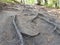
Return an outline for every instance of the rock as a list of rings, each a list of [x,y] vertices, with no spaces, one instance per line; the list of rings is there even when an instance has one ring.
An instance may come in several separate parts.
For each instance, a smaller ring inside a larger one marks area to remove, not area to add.
[[[37,29],[37,25],[35,25],[35,24],[31,22],[31,19],[35,16],[29,16],[19,15],[18,17],[17,15],[16,22],[18,27],[21,31],[23,33],[31,36],[35,36],[35,35],[39,34],[39,29]]]
[[[21,14],[23,15],[18,15],[16,18],[16,22],[18,27],[21,31],[22,33],[32,36],[34,36],[40,33],[52,33],[54,30],[54,25],[50,24],[47,20],[48,20],[50,20],[46,17],[48,16],[44,16],[40,14],[31,16],[32,15],[25,16],[27,15]],[[42,17],[45,18],[43,19],[42,20]],[[46,19],[45,21],[44,19]]]

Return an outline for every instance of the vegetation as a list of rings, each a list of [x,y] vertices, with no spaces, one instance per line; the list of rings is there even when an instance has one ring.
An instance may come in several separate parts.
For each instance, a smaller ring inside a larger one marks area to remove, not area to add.
[[[12,3],[18,3],[31,4],[36,4],[41,5],[45,6],[50,7],[60,8],[60,2],[59,4],[60,0],[1,0],[1,2]],[[38,3],[36,3],[36,2],[37,2]]]
[[[43,6],[51,7],[60,8],[60,3],[59,5],[60,0],[37,0],[38,4],[40,3],[40,5],[45,5]],[[39,3],[39,1],[40,1],[40,2]]]

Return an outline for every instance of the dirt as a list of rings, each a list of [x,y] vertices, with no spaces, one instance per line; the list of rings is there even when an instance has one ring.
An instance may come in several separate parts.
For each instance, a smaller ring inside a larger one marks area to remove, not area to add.
[[[13,17],[10,16],[18,15],[22,15],[27,17],[28,16],[33,18],[30,20],[35,19],[33,20],[33,24],[34,22],[39,25],[38,26],[36,29],[39,29],[40,34],[36,36],[33,37],[32,35],[32,37],[21,34],[23,35],[24,43],[24,45],[60,45],[60,35],[58,33],[54,32],[54,29],[55,27],[49,23],[45,21],[40,18],[42,16],[39,16],[38,13],[45,15],[45,18],[48,19],[49,19],[54,22],[54,21],[60,25],[59,18],[58,19],[56,15],[60,13],[57,13],[55,16],[55,12],[51,11],[53,12],[47,13],[52,10],[54,9],[49,10],[51,9],[47,8],[45,8],[40,6],[36,6],[22,5],[16,5],[10,6],[10,5],[5,8],[1,10],[3,11],[0,12],[0,45],[20,45],[20,42],[16,32],[13,26],[12,21]],[[38,18],[34,19],[36,17],[38,14]],[[56,30],[58,30],[57,28]],[[57,10],[58,12],[58,9]]]

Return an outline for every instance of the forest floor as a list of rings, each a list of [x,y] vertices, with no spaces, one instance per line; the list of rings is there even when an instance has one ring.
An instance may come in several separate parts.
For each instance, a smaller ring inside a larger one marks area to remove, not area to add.
[[[16,43],[20,43],[19,42],[19,41],[16,36],[16,33],[14,29],[10,29],[14,26],[10,26],[11,24],[9,26],[9,24],[12,19],[13,18],[9,18],[9,16],[20,15],[25,15],[26,17],[29,16],[28,20],[30,18],[34,18],[39,14],[45,15],[43,16],[46,20],[49,19],[51,20],[49,21],[55,22],[57,22],[55,23],[59,26],[57,27],[60,27],[60,9],[48,8],[42,6],[32,5],[34,6],[30,5],[6,5],[8,6],[3,6],[1,10],[0,11],[0,45],[20,45]],[[55,24],[54,26],[49,23],[46,21],[42,21],[40,25],[40,22],[39,20],[41,20],[40,18],[38,15],[39,18],[35,18],[37,19],[35,21],[37,25],[39,22],[39,27],[41,24],[41,27],[35,28],[37,29],[41,29],[39,31],[41,34],[35,37],[26,37],[22,36],[24,37],[25,45],[60,45],[59,41],[60,43],[60,35],[58,33],[54,33],[54,30],[55,26],[54,28]],[[7,19],[6,21],[4,20]],[[37,27],[36,24],[35,26]],[[34,26],[33,24],[32,26]],[[58,30],[57,28],[56,30]],[[45,16],[47,17],[44,17]],[[43,18],[43,20],[44,20],[44,19]],[[25,21],[25,20],[24,19],[24,21]],[[9,27],[10,27],[10,28],[9,29]],[[60,32],[59,31],[59,33],[60,33]],[[17,41],[18,42],[16,42],[16,41]]]
[[[47,11],[48,13],[60,16],[60,9],[53,8],[49,8],[44,6],[36,6],[38,10],[42,9]]]

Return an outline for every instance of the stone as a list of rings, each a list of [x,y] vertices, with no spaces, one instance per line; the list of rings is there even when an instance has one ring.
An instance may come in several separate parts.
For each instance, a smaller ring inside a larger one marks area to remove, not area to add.
[[[38,35],[39,33],[39,29],[37,29],[37,25],[36,25],[33,23],[31,21],[34,16],[30,16],[18,15],[16,19],[17,27],[18,25],[19,31],[20,29],[22,33],[32,36]]]

